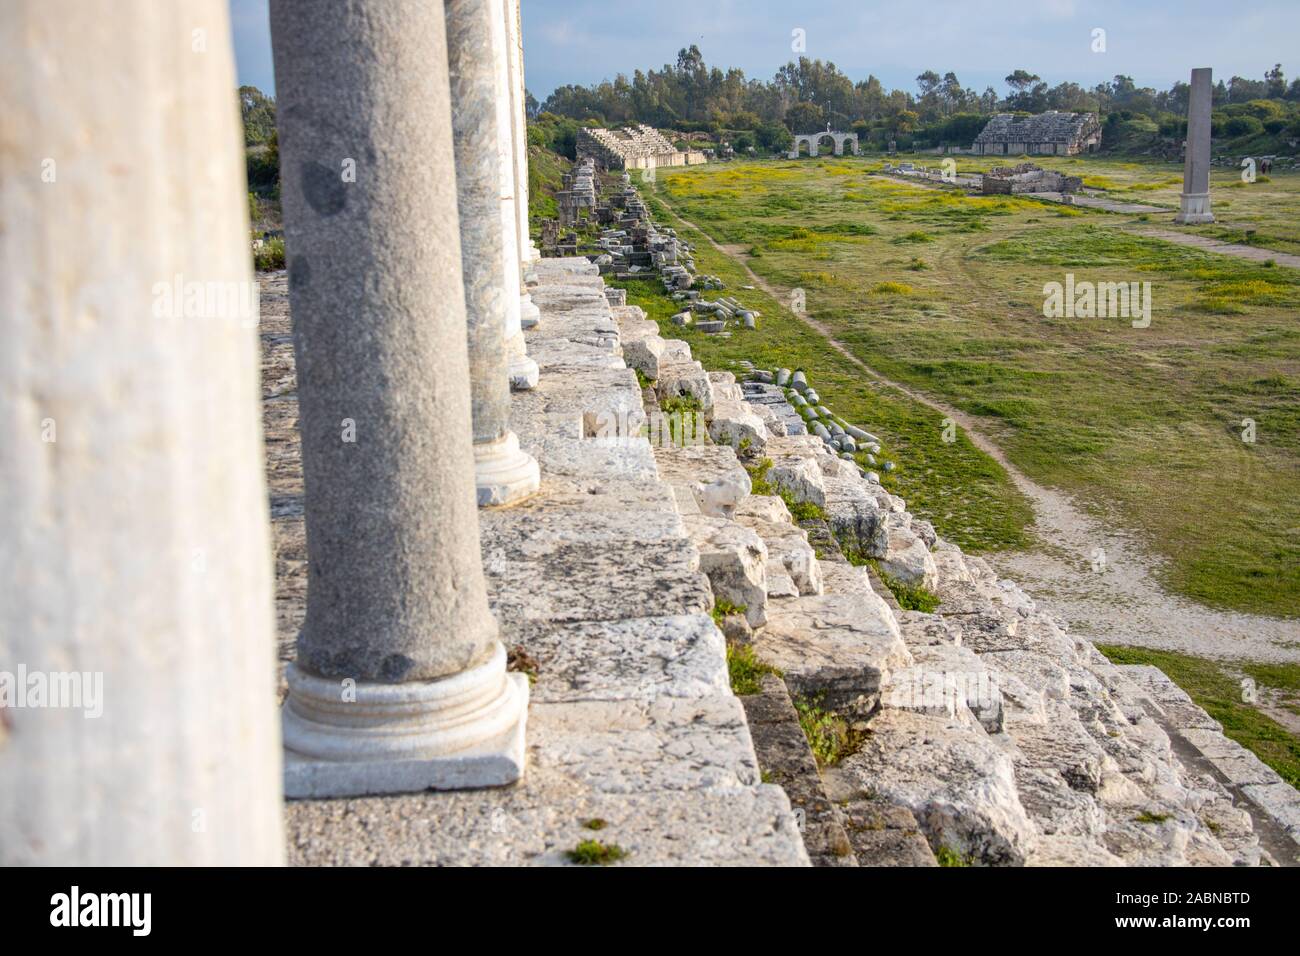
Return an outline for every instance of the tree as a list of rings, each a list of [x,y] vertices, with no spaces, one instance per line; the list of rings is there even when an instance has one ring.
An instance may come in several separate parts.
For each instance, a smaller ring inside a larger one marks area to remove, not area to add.
[[[786,112],[784,120],[786,126],[793,134],[806,134],[823,130],[825,126],[825,114],[821,107],[809,102],[799,102],[790,107]]]
[[[250,146],[268,143],[276,128],[276,117],[274,100],[268,97],[255,87],[246,85],[239,88],[238,94],[245,135],[245,145]]]
[[[1285,98],[1287,87],[1281,64],[1275,64],[1274,69],[1265,72],[1266,94],[1269,98],[1280,99]]]

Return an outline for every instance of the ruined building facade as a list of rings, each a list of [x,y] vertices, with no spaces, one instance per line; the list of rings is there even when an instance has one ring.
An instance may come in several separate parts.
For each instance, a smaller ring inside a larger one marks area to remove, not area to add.
[[[1009,113],[998,114],[991,119],[974,141],[973,152],[980,155],[1074,155],[1098,150],[1101,140],[1101,129],[1097,114],[1050,111],[1038,115],[1022,117]]]

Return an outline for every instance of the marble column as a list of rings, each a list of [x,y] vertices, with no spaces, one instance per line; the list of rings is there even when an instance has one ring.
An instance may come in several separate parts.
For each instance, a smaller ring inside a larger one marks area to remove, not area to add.
[[[288,796],[334,796],[500,785],[520,778],[528,687],[524,676],[505,672],[505,654],[486,600],[476,507],[469,365],[443,3],[360,0],[327,4],[272,0],[271,14],[290,292],[299,388],[309,577],[306,614],[284,708],[285,784]]]
[[[1175,219],[1179,224],[1201,224],[1215,222],[1210,203],[1209,183],[1211,148],[1212,68],[1197,68],[1192,70],[1189,94],[1188,121],[1183,192],[1180,197],[1180,210]]]
[[[532,389],[540,376],[537,366],[527,355],[523,329],[538,325],[540,313],[524,286],[523,251],[519,234],[519,215],[527,215],[527,171],[525,166],[523,180],[519,179],[515,146],[515,113],[509,66],[509,36],[506,22],[500,14],[500,0],[488,0],[486,6],[495,20],[490,64],[495,82],[495,94],[498,110],[495,149],[500,165],[500,197],[502,222],[506,233],[504,240],[507,256],[515,266],[508,282],[507,292],[512,302],[507,308],[506,345],[510,363],[510,381],[513,389]]]
[[[0,454],[0,866],[270,865],[283,862],[280,736],[273,695],[275,660],[271,546],[261,427],[256,289],[251,272],[243,141],[234,97],[236,86],[226,0],[123,0],[101,17],[67,1],[11,0],[0,8],[0,88],[4,89],[5,146],[0,157]]]
[[[509,140],[501,134],[510,117],[498,66],[505,60],[505,32],[501,18],[495,15],[495,0],[446,0],[445,9],[463,274],[467,316],[476,485],[479,506],[507,505],[536,492],[539,486],[538,462],[521,450],[516,435],[508,429],[512,372],[507,351],[507,333],[513,327],[522,343],[518,314],[520,288],[509,154],[500,147]],[[532,367],[532,384],[536,383],[536,364],[522,356]]]
[[[527,279],[527,264],[541,257],[529,237],[529,173],[520,11],[520,0],[495,0],[501,4],[507,38],[505,72],[510,111],[509,148],[513,169],[517,240],[521,269]],[[524,328],[534,327],[540,320],[540,312],[532,301],[525,283],[521,296],[521,321]]]

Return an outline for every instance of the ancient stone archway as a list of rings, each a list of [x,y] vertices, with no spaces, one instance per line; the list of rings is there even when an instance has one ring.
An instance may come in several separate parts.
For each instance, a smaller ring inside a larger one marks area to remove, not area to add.
[[[800,147],[805,144],[808,146],[808,156],[812,158],[818,156],[820,142],[825,138],[830,138],[833,145],[833,155],[839,156],[844,154],[845,143],[851,144],[852,155],[859,155],[859,145],[857,133],[836,132],[828,130],[811,134],[795,134],[793,145],[788,158],[797,160],[800,156]]]

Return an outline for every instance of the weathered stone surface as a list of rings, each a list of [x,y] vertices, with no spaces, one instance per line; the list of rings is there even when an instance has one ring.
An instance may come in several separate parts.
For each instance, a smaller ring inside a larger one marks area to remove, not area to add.
[[[910,866],[933,867],[939,865],[912,811],[908,808],[885,801],[869,788],[864,788],[854,775],[835,767],[824,770],[826,792],[835,804],[859,865],[864,866]]]
[[[655,457],[662,479],[691,494],[701,514],[722,517],[732,516],[738,503],[750,492],[752,486],[749,476],[729,446],[697,445],[685,447],[655,446]]]
[[[843,761],[842,768],[885,800],[911,809],[932,847],[942,847],[984,864],[1021,864],[1037,836],[1016,791],[1013,759],[978,726],[959,725],[938,717],[887,709],[871,720],[871,732],[860,750]]]
[[[887,531],[885,553],[879,557],[879,565],[882,571],[904,583],[931,590],[937,585],[937,571],[931,554],[923,541],[906,528],[894,528]]]
[[[996,679],[983,665],[978,655],[963,647],[939,644],[909,647],[914,663],[891,674],[882,691],[882,706],[936,715],[960,721],[971,715],[991,734],[1001,732],[1003,723],[1003,709],[1001,693]]]
[[[821,566],[804,530],[790,523],[769,521],[752,513],[742,513],[746,503],[755,499],[751,495],[737,508],[736,521],[756,532],[766,546],[769,558],[769,577],[776,566],[782,568],[797,588],[799,594],[821,594],[823,590]],[[776,513],[773,507],[753,509],[768,514]],[[785,510],[784,503],[778,498],[774,498],[781,508]]]
[[[767,430],[762,419],[752,411],[747,403],[734,400],[721,400],[715,397],[709,422],[709,432],[712,439],[720,445],[729,445],[738,451],[750,456],[761,455],[769,437]]]
[[[575,788],[550,792],[525,786],[472,794],[418,794],[402,797],[293,802],[285,807],[291,865],[409,866],[462,865],[567,865],[566,853],[589,838],[622,848],[626,855],[617,865],[747,865],[808,866],[809,862],[783,790],[769,785],[725,791],[658,792],[629,795],[588,793]],[[590,829],[591,821],[602,821],[599,832]]]
[[[882,684],[892,670],[910,665],[911,660],[889,610],[873,595],[822,595],[773,602],[768,609],[768,625],[756,635],[754,644],[759,657],[781,669],[791,693],[799,695],[821,694],[828,707],[860,710],[873,706]]]
[[[706,696],[545,703],[532,707],[529,722],[531,773],[563,775],[592,793],[625,794],[652,791],[732,790],[759,784],[759,770],[741,702],[729,694],[712,693]]]
[[[685,518],[685,525],[691,541],[700,553],[700,569],[708,576],[714,595],[744,609],[745,618],[752,627],[762,626],[766,621],[768,552],[761,538],[751,529],[728,519],[702,515],[692,515]]]

